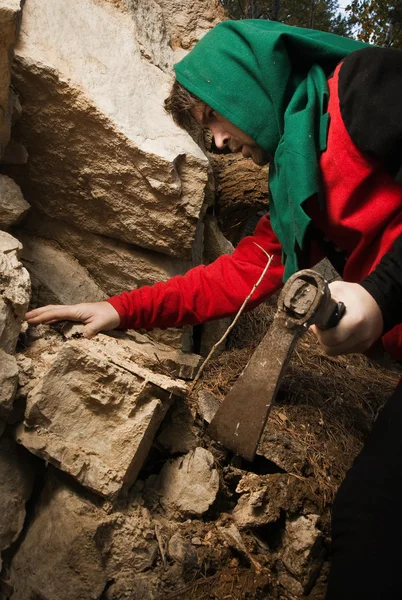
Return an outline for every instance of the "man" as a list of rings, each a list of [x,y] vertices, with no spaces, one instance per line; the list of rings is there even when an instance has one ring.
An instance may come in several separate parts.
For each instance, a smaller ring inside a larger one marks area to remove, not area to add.
[[[227,147],[260,164],[270,160],[270,214],[261,218],[254,235],[242,240],[231,257],[226,254],[210,265],[194,268],[184,276],[116,296],[105,302],[61,307],[42,307],[27,314],[28,323],[50,323],[61,318],[83,321],[88,338],[103,329],[181,326],[235,314],[266,265],[266,252],[274,257],[266,277],[249,300],[249,310],[271,295],[296,270],[314,265],[326,254],[343,274],[345,281],[331,284],[332,295],[346,304],[346,312],[337,328],[323,332],[315,328],[317,337],[329,354],[365,351],[383,334],[383,343],[396,358],[402,358],[401,312],[402,278],[400,274],[402,221],[402,121],[400,114],[402,83],[402,52],[366,47],[359,43],[322,32],[299,29],[265,21],[225,22],[209,32],[175,68],[177,80],[166,104],[176,122],[184,128],[204,127],[211,130],[218,148]],[[402,526],[396,525],[388,535],[388,511],[397,511],[402,499],[402,440],[398,432],[402,425],[402,393],[399,388],[376,424],[368,444],[343,483],[334,511],[334,557],[328,592],[328,599],[399,598],[402,583],[400,555],[392,535],[402,533]],[[388,583],[385,597],[383,577],[372,577],[379,565]],[[372,546],[381,547],[380,556],[372,552]]]

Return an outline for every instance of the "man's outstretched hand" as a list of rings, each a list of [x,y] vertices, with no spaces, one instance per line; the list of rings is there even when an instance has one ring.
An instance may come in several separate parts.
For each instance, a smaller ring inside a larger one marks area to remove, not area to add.
[[[25,317],[27,322],[34,325],[42,323],[49,324],[61,320],[68,320],[82,322],[85,326],[83,332],[84,337],[90,339],[99,332],[113,329],[119,326],[120,322],[120,316],[109,302],[84,303],[72,305],[50,305],[33,310],[27,313]]]
[[[336,327],[323,331],[313,324],[311,328],[317,337],[320,344],[328,355],[332,355],[364,352],[370,348],[381,335],[383,330],[383,320],[381,310],[372,296],[359,284],[340,281],[334,281],[329,286],[333,299],[344,302],[346,309],[344,315]]]

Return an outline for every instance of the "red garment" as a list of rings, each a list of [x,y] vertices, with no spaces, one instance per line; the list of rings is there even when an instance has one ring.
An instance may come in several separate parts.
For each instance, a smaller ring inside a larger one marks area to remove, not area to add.
[[[325,237],[347,252],[348,258],[343,276],[346,281],[358,282],[371,272],[384,254],[390,249],[395,239],[402,234],[402,189],[385,171],[380,162],[361,153],[352,141],[346,129],[340,112],[338,92],[339,65],[329,83],[330,98],[328,110],[330,117],[327,147],[320,158],[325,204],[321,211],[315,197],[306,203],[306,212],[312,219],[315,226],[322,231]],[[108,299],[122,318],[120,328],[145,328],[180,326],[199,323],[235,314],[258,279],[268,259],[258,246],[275,256],[264,280],[257,289],[248,305],[248,309],[252,309],[278,289],[282,282],[283,269],[280,263],[281,250],[279,242],[270,226],[269,217],[265,216],[260,221],[253,236],[242,239],[232,256],[224,255],[211,265],[196,267],[183,276],[174,277],[166,282],[144,287]],[[402,359],[402,327],[396,327],[383,338],[387,349],[395,358]],[[321,258],[320,250],[312,245],[311,267]]]
[[[278,240],[272,230],[268,216],[264,216],[258,224],[253,236],[249,236],[241,241],[232,255],[223,255],[208,266],[201,265],[190,270],[183,276],[176,276],[164,282],[123,293],[108,300],[117,311],[121,319],[120,328],[149,329],[192,325],[235,314],[259,278],[268,260],[261,248],[274,257],[265,278],[258,287],[247,305],[247,310],[252,309],[275,292],[282,285],[283,268],[281,264],[281,247]]]
[[[348,257],[343,274],[344,281],[359,282],[374,269],[384,254],[390,250],[394,242],[402,233],[402,187],[394,181],[378,160],[362,154],[352,141],[342,119],[338,93],[338,76],[341,64],[328,82],[330,95],[328,110],[331,117],[326,149],[320,157],[320,164],[325,201],[322,212],[314,201],[309,203],[306,211],[326,237],[348,253]],[[383,342],[386,349],[395,359],[402,360],[402,326],[397,326],[383,337]]]

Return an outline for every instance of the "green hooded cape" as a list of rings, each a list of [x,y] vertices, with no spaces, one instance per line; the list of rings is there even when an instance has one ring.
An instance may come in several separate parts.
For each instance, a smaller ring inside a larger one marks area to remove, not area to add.
[[[247,134],[274,158],[270,165],[269,185],[270,193],[270,213],[272,226],[282,245],[285,270],[284,281],[298,269],[297,248],[302,248],[310,219],[303,210],[302,203],[315,193],[320,193],[319,153],[326,148],[328,116],[325,112],[328,92],[327,78],[341,59],[351,52],[363,48],[365,44],[329,33],[289,26],[276,22],[257,20],[224,21],[202,38],[188,55],[175,66],[176,78],[182,85]]]

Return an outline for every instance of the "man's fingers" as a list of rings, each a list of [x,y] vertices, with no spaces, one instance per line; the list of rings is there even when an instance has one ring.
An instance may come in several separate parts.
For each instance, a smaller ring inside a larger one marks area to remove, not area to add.
[[[83,329],[83,336],[88,339],[92,339],[100,330],[98,327],[94,326],[94,324],[87,324]]]
[[[72,305],[62,306],[54,306],[51,305],[39,308],[29,312],[25,316],[26,321],[30,324],[49,323],[64,319],[69,320],[79,320],[76,307]]]

